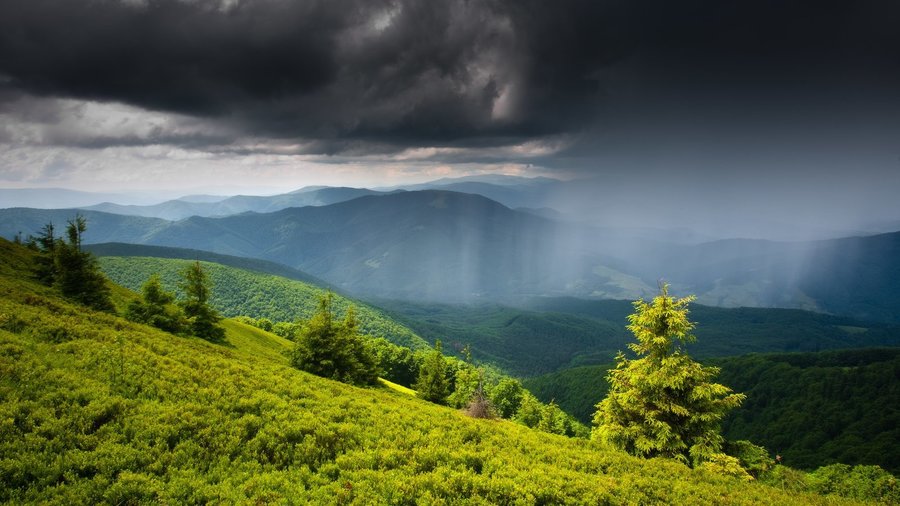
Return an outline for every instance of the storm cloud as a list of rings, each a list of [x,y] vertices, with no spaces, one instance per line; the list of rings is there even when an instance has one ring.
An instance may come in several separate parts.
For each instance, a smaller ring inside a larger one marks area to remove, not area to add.
[[[898,85],[898,3],[878,1],[843,3],[608,1],[418,1],[150,0],[9,0],[0,4],[0,73],[5,88],[33,95],[120,102],[144,109],[210,120],[236,132],[277,139],[305,139],[313,152],[343,152],[363,141],[372,146],[497,146],[552,135],[574,135],[593,127],[652,112],[661,105],[683,100],[727,111],[750,104],[776,107],[798,101],[815,108],[829,101],[851,100],[864,91],[886,99]],[[635,107],[625,112],[615,106],[631,100]],[[197,142],[198,134],[184,136],[186,142]]]

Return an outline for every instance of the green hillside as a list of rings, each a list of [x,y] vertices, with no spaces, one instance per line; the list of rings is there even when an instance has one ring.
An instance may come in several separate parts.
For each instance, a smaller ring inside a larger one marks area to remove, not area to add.
[[[202,250],[122,243],[101,243],[86,245],[83,247],[97,256],[171,258],[176,259],[197,260],[220,264],[232,267],[279,276],[316,285],[321,287],[332,288],[327,282],[302,271],[278,263],[252,258],[224,255]]]
[[[748,396],[742,406],[731,413],[723,423],[723,435],[732,440],[748,439],[782,455],[789,465],[809,469],[833,463],[878,465],[894,473],[900,472],[900,348],[832,351],[815,353],[749,355],[708,360],[712,364],[721,367],[720,382]],[[609,366],[589,366],[574,368],[525,380],[524,385],[545,403],[553,399],[565,410],[583,422],[589,424],[596,404],[605,396],[608,386],[604,377]]]
[[[214,284],[212,303],[223,314],[230,317],[242,315],[257,318],[267,318],[273,321],[293,321],[299,318],[309,318],[315,310],[318,301],[325,289],[299,280],[289,279],[280,276],[231,267],[211,262],[201,262]],[[154,273],[159,274],[164,287],[171,291],[177,291],[181,273],[193,260],[138,257],[107,257],[99,257],[101,268],[111,280],[133,290],[139,290],[142,284]],[[424,349],[430,345],[408,328],[398,325],[375,308],[335,295],[335,306],[338,314],[342,315],[350,305],[355,305],[363,332],[374,336],[383,337],[397,344],[415,349]]]
[[[527,300],[523,309],[495,304],[460,305],[377,300],[376,304],[389,312],[390,316],[430,341],[439,338],[460,348],[468,344],[476,358],[494,363],[513,373],[525,376],[538,375],[569,367],[610,363],[617,352],[624,349],[631,336],[625,328],[626,318],[633,310],[631,301],[541,297]],[[862,322],[848,318],[798,310],[755,308],[720,308],[691,304],[691,319],[698,323],[695,333],[699,341],[688,348],[695,357],[715,357],[739,355],[755,352],[785,352],[900,345],[900,326]]]
[[[579,440],[543,434],[509,422],[472,420],[459,411],[436,406],[388,389],[362,389],[315,377],[291,368],[279,352],[287,343],[265,333],[237,323],[227,323],[226,344],[217,345],[199,339],[178,337],[68,303],[49,289],[22,278],[30,263],[25,250],[0,239],[0,482],[0,503],[130,504],[265,503],[365,504],[773,504],[841,504],[847,501],[718,476],[666,460],[641,460]]]

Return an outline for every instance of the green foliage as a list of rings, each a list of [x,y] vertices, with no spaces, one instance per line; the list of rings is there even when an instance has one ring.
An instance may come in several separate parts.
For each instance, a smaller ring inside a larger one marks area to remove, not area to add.
[[[543,406],[541,402],[529,392],[526,391],[522,396],[520,401],[519,408],[514,415],[513,420],[526,426],[532,428],[537,428],[541,421],[543,414]]]
[[[544,404],[526,390],[522,393],[518,409],[513,416],[513,420],[526,426],[545,432],[572,437],[587,438],[590,433],[587,427],[581,424],[559,408],[554,401]]]
[[[30,238],[29,245],[39,253],[34,256],[34,264],[32,269],[36,278],[44,284],[49,286],[53,285],[56,277],[55,254],[55,249],[58,243],[58,239],[55,234],[55,228],[51,222],[44,225],[39,234],[36,238]]]
[[[751,355],[718,359],[707,362],[720,368],[719,381],[745,393],[745,401],[722,420],[722,434],[726,439],[754,441],[781,455],[785,464],[806,470],[837,462],[849,464],[875,464],[893,473],[900,472],[900,413],[900,384],[896,379],[900,373],[900,348],[876,348],[872,349],[782,354]],[[603,398],[608,387],[605,377],[612,366],[588,366],[575,368],[524,380],[525,386],[543,401],[557,400],[562,408],[584,422],[588,421],[597,400]],[[739,456],[726,448],[726,454]]]
[[[311,318],[318,309],[319,301],[327,290],[307,282],[250,270],[201,261],[204,271],[216,287],[210,298],[209,303],[226,317],[247,316],[257,319],[267,319],[273,322],[273,332],[293,341],[300,327],[297,322]],[[176,290],[179,296],[184,296],[178,288],[181,277],[181,272],[193,262],[181,259],[137,257],[118,257],[104,256],[99,259],[104,272],[115,282],[137,291],[153,273],[159,274],[164,288],[168,290]],[[429,348],[428,344],[411,330],[386,317],[381,310],[346,298],[336,294],[333,298],[334,310],[338,318],[342,318],[350,306],[355,306],[361,333],[377,337],[383,337],[397,344],[416,350]],[[251,261],[247,268],[255,266]]]
[[[94,256],[89,252],[82,250],[83,236],[87,228],[87,223],[84,217],[79,214],[74,219],[69,221],[66,229],[68,241],[56,237],[52,223],[45,225],[39,237],[29,242],[40,252],[34,258],[32,270],[41,282],[58,288],[64,296],[86,306],[103,311],[112,311],[114,307],[110,295],[110,290]]]
[[[418,377],[421,363],[423,359],[421,352],[414,352],[408,348],[396,345],[383,338],[376,338],[371,341],[374,349],[378,369],[383,377],[392,382],[408,387],[412,387]]]
[[[559,408],[553,400],[550,403],[542,407],[540,421],[538,422],[537,429],[548,433],[564,435],[572,437],[577,435],[575,427],[570,417]]]
[[[746,471],[752,478],[758,478],[770,470],[775,464],[768,451],[763,447],[746,440],[741,440],[737,441],[726,441],[724,449],[726,454],[737,459],[742,469]]]
[[[0,361],[0,504],[196,504],[200,503],[263,504],[854,504],[845,501],[704,474],[671,461],[638,459],[579,440],[558,437],[502,421],[484,421],[386,389],[362,389],[310,375],[290,367],[283,352],[290,349],[290,341],[236,321],[224,321],[229,347],[190,337],[183,338],[71,303],[46,287],[22,277],[34,257],[27,250],[0,239]],[[48,329],[66,329],[64,340],[48,340]]]
[[[387,309],[393,317],[430,341],[442,339],[449,349],[461,350],[469,344],[473,357],[478,361],[492,363],[514,374],[529,375],[545,373],[567,365],[579,354],[600,351],[611,358],[617,346],[624,340],[615,323],[593,321],[582,317],[557,313],[539,313],[492,304],[474,305],[458,305],[393,301],[378,301],[379,305]]]
[[[449,386],[447,378],[447,365],[446,360],[442,352],[442,345],[439,339],[435,344],[433,351],[427,354],[420,368],[419,375],[413,388],[418,392],[419,397],[437,404],[446,404],[449,393]]]
[[[520,407],[525,390],[520,381],[513,378],[504,378],[497,383],[489,392],[489,396],[492,406],[500,417],[510,419],[518,412]]]
[[[638,340],[628,347],[641,358],[629,360],[622,354],[618,355],[616,368],[609,372],[610,391],[597,406],[593,435],[603,441],[632,454],[647,457],[664,456],[696,465],[720,452],[723,440],[719,432],[720,421],[730,409],[737,407],[744,398],[743,394],[733,394],[727,387],[712,382],[719,370],[694,362],[682,349],[683,345],[695,339],[690,333],[694,325],[688,320],[688,305],[693,298],[674,299],[667,294],[667,285],[662,285],[660,294],[650,304],[640,300],[634,303],[635,313],[629,316],[629,329]]]
[[[852,350],[799,354],[752,355],[717,360],[714,364],[721,368],[720,380],[746,393],[747,399],[741,408],[734,411],[723,420],[723,434],[730,439],[749,439],[783,456],[785,464],[806,470],[838,462],[852,465],[863,464],[876,464],[893,473],[900,472],[900,388],[900,348],[882,349]]]
[[[698,465],[698,469],[720,475],[733,477],[748,481],[753,480],[753,478],[742,465],[738,458],[722,453],[715,453],[710,455]]]
[[[523,301],[523,309],[493,304],[460,305],[390,301],[378,301],[379,305],[389,311],[394,318],[428,340],[442,339],[447,349],[460,349],[469,344],[475,360],[485,363],[492,363],[514,374],[526,377],[545,374],[565,368],[612,363],[616,355],[632,338],[622,324],[634,308],[629,301],[540,297]],[[691,315],[701,325],[695,330],[698,341],[690,346],[691,355],[700,358],[740,355],[755,352],[790,352],[900,345],[900,327],[866,322],[808,311],[764,308],[722,308],[691,304]],[[563,405],[561,397],[556,398]]]
[[[877,500],[890,504],[900,504],[900,484],[896,478],[882,469],[878,466],[867,466],[863,465],[851,466],[844,464],[833,464],[828,466],[822,467],[809,474],[809,480],[812,489],[818,493],[839,495],[865,501]]]
[[[606,378],[610,369],[614,368],[613,364],[602,366],[587,366],[575,367],[536,377],[527,378],[523,379],[523,386],[533,393],[536,397],[545,402],[555,399],[563,410],[572,415],[580,422],[590,424],[598,401],[606,396],[609,388],[609,384]]]
[[[132,321],[149,325],[174,334],[180,334],[187,330],[187,322],[183,313],[179,307],[174,304],[175,300],[174,293],[163,291],[158,275],[152,275],[142,287],[142,299],[133,301],[128,305],[125,316]]]
[[[373,385],[377,379],[376,357],[367,340],[359,334],[355,314],[351,307],[342,321],[336,322],[332,308],[333,296],[330,292],[321,298],[318,311],[303,327],[296,340],[295,346],[291,354],[291,362],[294,367],[327,378],[358,385]]]
[[[452,407],[461,408],[468,406],[482,383],[482,374],[479,369],[467,363],[461,363],[455,370],[454,374],[453,391],[447,398],[447,404]]]
[[[224,330],[217,323],[221,320],[221,316],[209,303],[211,295],[211,281],[198,260],[182,271],[183,281],[180,286],[186,298],[179,303],[187,319],[189,328],[192,335],[215,342],[224,341]]]

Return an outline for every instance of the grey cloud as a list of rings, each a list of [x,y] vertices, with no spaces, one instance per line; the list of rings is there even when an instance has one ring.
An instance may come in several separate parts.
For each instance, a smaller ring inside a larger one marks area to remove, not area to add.
[[[732,2],[647,0],[633,1],[444,0],[425,2],[411,0],[231,1],[195,0],[6,0],[0,6],[0,108],[11,92],[121,103],[201,118],[224,127],[215,133],[181,132],[151,136],[98,137],[83,141],[87,147],[118,143],[171,142],[195,146],[224,144],[245,136],[305,142],[305,152],[352,155],[396,151],[413,146],[496,147],[554,135],[602,132],[626,120],[652,122],[659,109],[685,103],[702,115],[723,112],[724,119],[757,106],[778,108],[802,98],[810,108],[861,97],[869,108],[886,101],[896,104],[894,89],[900,84],[898,62],[900,3],[883,1],[788,3],[773,0]]]

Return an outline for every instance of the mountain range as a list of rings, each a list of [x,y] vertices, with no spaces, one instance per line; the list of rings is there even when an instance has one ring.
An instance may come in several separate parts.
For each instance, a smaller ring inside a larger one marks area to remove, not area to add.
[[[217,218],[194,216],[176,221],[81,210],[89,224],[85,243],[117,242],[180,247],[272,261],[304,271],[352,294],[402,299],[459,302],[482,300],[514,302],[522,297],[571,295],[576,297],[630,299],[653,296],[660,278],[672,284],[674,293],[696,294],[700,303],[716,306],[801,308],[879,321],[900,322],[900,294],[893,288],[900,276],[900,233],[803,242],[733,239],[690,244],[649,239],[626,231],[553,220],[508,207],[479,195],[437,190],[378,192],[328,205],[292,207],[269,213],[250,212]],[[47,221],[62,225],[76,210],[15,209],[0,210],[0,236],[36,234]],[[347,195],[346,189],[333,189],[332,196]],[[320,189],[305,193],[327,194]]]

